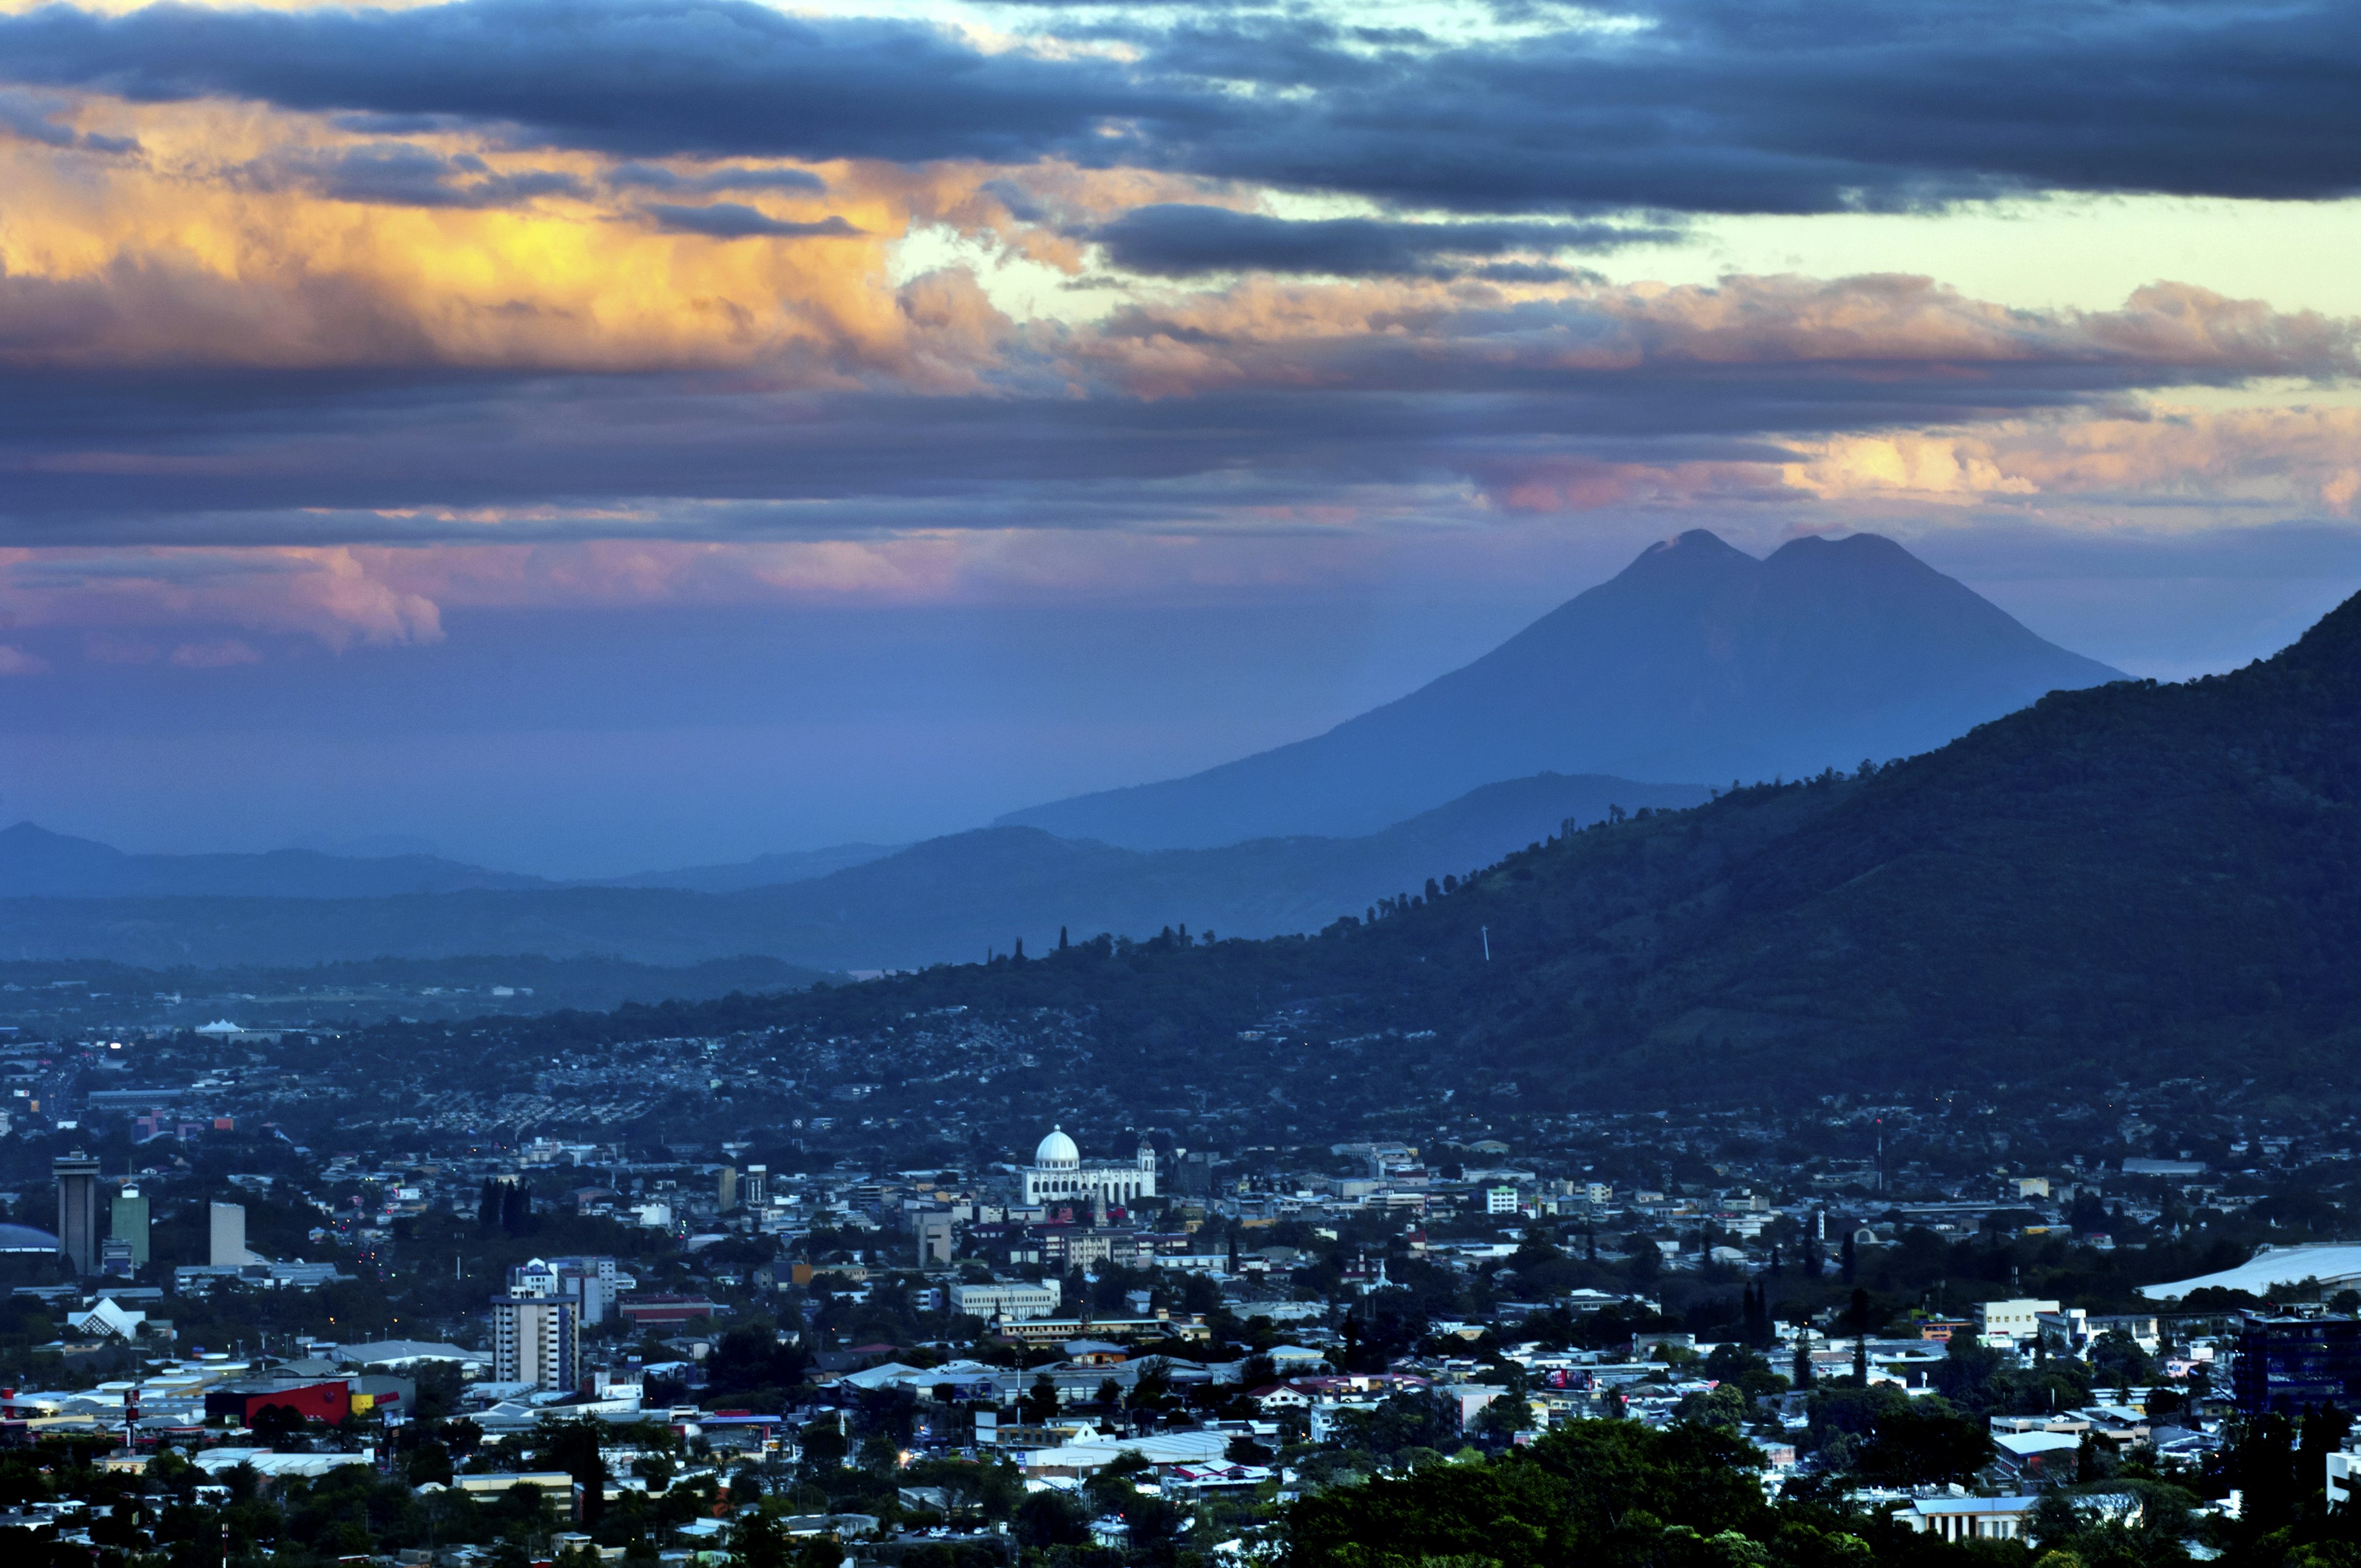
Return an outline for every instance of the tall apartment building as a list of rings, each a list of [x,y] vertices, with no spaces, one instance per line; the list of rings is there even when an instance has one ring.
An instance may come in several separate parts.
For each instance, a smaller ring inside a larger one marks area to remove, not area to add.
[[[766,1207],[769,1200],[767,1187],[767,1165],[754,1164],[749,1166],[741,1179],[739,1190],[740,1198],[746,1207],[758,1212]]]
[[[720,1212],[727,1213],[735,1210],[739,1205],[741,1191],[740,1174],[734,1166],[725,1165],[719,1168],[716,1178],[718,1208]]]
[[[59,1252],[78,1276],[96,1273],[100,1253],[99,1161],[77,1153],[52,1161],[57,1191]]]
[[[492,1299],[495,1379],[509,1383],[527,1383],[551,1390],[573,1391],[578,1384],[579,1303],[565,1296],[510,1295]]]
[[[604,1322],[613,1314],[621,1284],[615,1259],[610,1256],[575,1256],[532,1260],[510,1269],[508,1295],[514,1298],[563,1299],[575,1302],[579,1324],[593,1325]]]

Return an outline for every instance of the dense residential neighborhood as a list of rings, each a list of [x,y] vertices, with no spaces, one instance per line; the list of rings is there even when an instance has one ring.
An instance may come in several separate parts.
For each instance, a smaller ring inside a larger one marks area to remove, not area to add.
[[[165,1030],[14,1047],[0,1466],[10,1529],[49,1560],[523,1562],[1151,1563],[1316,1559],[1354,1508],[1407,1508],[1438,1530],[1462,1488],[1600,1464],[1601,1432],[1700,1497],[1693,1470],[1736,1476],[1777,1528],[1852,1535],[1878,1555],[1940,1543],[2130,1540],[2202,1558],[2338,1519],[2360,1453],[2340,1415],[2361,1388],[2361,1247],[2335,1245],[2356,1201],[2352,1121],[2203,1081],[2131,1086],[2035,1111],[1997,1091],[1783,1110],[1534,1114],[1444,1091],[1416,1111],[1242,1084],[1156,1115],[1087,1071],[1087,1042],[1070,1019],[983,1022],[958,1012],[895,1020],[891,1080],[871,1042],[765,1033],[599,1043],[463,1069],[423,1045],[409,1083],[366,1099],[342,1079],[392,1036]],[[1254,1032],[1284,1060],[1277,1085],[1326,1082],[1297,1059],[1350,1069],[1360,1046],[1298,1015]]]

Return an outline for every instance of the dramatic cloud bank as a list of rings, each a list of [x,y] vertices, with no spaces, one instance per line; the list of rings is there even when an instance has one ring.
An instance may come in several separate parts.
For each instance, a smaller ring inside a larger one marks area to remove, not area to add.
[[[744,0],[463,0],[404,10],[217,11],[165,4],[111,16],[58,5],[0,20],[0,57],[11,80],[152,103],[232,97],[298,111],[485,125],[520,142],[625,154],[1129,165],[1466,210],[1810,212],[1916,204],[2021,189],[2319,198],[2353,192],[2361,137],[2347,106],[2361,88],[2361,18],[2338,5],[2111,4],[2080,0],[2033,9],[1986,0],[1927,5],[1672,0],[1602,18],[1581,11],[1504,38],[1449,39],[1411,27],[1369,28],[1315,13],[1214,6],[1167,24],[1104,21],[995,45],[951,28],[876,18],[792,16]]]
[[[41,5],[0,16],[0,543],[14,626],[202,625],[209,639],[145,642],[186,668],[232,668],[256,653],[236,632],[418,646],[442,635],[441,606],[789,592],[929,596],[962,580],[986,538],[1040,563],[1069,535],[1190,544],[1188,574],[1247,541],[1484,531],[1535,520],[1747,518],[1774,528],[2106,525],[2129,508],[2160,527],[2349,518],[2361,488],[2352,319],[2163,276],[2108,310],[1982,298],[1923,272],[1735,270],[1711,283],[1652,281],[1636,258],[1681,253],[1728,214],[1869,215],[2079,193],[2334,202],[2361,181],[2361,16],[2329,5],[1654,4],[1610,14],[1542,5],[1466,18],[1251,6],[1034,6],[1011,23],[794,14],[741,0],[459,0],[401,8]],[[12,635],[5,674],[35,679],[67,656]]]

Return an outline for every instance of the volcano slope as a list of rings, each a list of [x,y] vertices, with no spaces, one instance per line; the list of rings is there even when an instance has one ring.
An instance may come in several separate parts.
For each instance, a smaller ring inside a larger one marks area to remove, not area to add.
[[[934,969],[865,984],[571,1020],[570,1031],[700,1033],[779,1026],[861,1040],[890,1058],[895,1027],[920,1009],[955,1006],[1017,1026],[1053,1014],[1070,1032],[1072,1072],[1153,1109],[1210,1084],[1286,1085],[1290,1104],[1307,1115],[1367,1116],[1439,1095],[1523,1105],[1738,1103],[1908,1089],[2102,1091],[2118,1081],[2200,1077],[2342,1098],[2361,1019],[2361,602],[2353,599],[2273,660],[2182,685],[2126,682],[2051,696],[1930,753],[1851,774],[1739,788],[1707,805],[1567,831],[1450,887],[1434,886],[1308,937],[1204,943],[1173,933],[1139,943],[1093,939],[1029,960]],[[1353,1046],[1312,1063],[1305,1048],[1341,1040]]]
[[[1704,808],[1585,832],[1506,863],[1425,915],[1427,922],[1479,920],[1516,977],[1490,998],[1464,988],[1468,1045],[1530,1083],[1691,1080],[1701,1089],[1766,1091],[1807,1078],[1817,1091],[1930,1082],[1972,1087],[2069,1075],[2086,1082],[2180,1076],[2326,1081],[2361,1034],[2361,598],[2355,598],[2273,660],[2172,687],[2132,681],[2054,696],[1927,754],[1856,778],[1744,792]]]

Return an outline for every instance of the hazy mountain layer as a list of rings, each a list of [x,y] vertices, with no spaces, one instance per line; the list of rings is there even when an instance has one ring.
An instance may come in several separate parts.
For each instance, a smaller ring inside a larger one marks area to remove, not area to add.
[[[577,887],[459,891],[357,899],[150,897],[0,899],[0,959],[104,959],[145,965],[293,965],[382,957],[442,958],[480,953],[611,954],[647,963],[677,964],[755,953],[824,969],[881,969],[979,958],[1025,938],[1039,953],[1064,929],[1148,937],[1170,924],[1249,937],[1311,930],[1386,897],[1422,894],[1426,879],[1467,873],[1572,820],[1595,821],[1609,809],[1687,806],[1706,797],[1704,787],[1551,775],[1498,784],[1364,839],[1280,839],[1201,851],[1140,852],[1058,839],[1033,828],[991,828],[937,839],[822,877],[719,894],[664,888]]]
[[[1759,561],[1700,530],[1652,548],[1617,577],[1577,597],[1473,663],[1320,736],[1174,781],[1085,795],[1008,815],[1000,822],[1140,849],[1211,846],[1275,834],[1364,834],[1485,784],[1548,771],[1719,781],[1790,777],[1923,751],[2050,692],[2121,679],[2119,672],[2045,641],[1988,601],[1878,535],[1797,539]]]
[[[557,885],[539,877],[494,871],[422,854],[353,858],[296,848],[259,853],[128,854],[97,841],[53,833],[27,821],[0,832],[0,897],[75,898],[168,897],[196,895],[298,898],[351,898],[480,889],[529,889]]]
[[[763,854],[744,861],[704,865],[595,880],[594,886],[665,888],[710,893],[728,893],[807,881],[841,870],[875,861],[897,851],[895,847],[862,843],[851,843],[810,850]]]
[[[892,854],[891,847],[860,844],[758,856],[751,860],[580,882],[567,882],[496,871],[425,854],[357,855],[294,849],[256,853],[129,854],[96,841],[55,833],[26,821],[0,832],[0,898],[233,897],[352,899],[485,889],[522,890],[583,886],[665,888],[719,893],[807,881]]]
[[[1266,1079],[1282,1068],[1260,1031],[1283,1014],[1290,1036],[1350,1043],[1313,1060],[1351,1069],[1290,1076],[1288,1116],[1313,1126],[1376,1122],[1447,1090],[1466,1107],[1797,1101],[1906,1086],[1959,1090],[1962,1103],[2127,1080],[2343,1096],[2361,1033],[2361,598],[2353,598],[2276,659],[2183,685],[2125,683],[2050,696],[1936,751],[1861,777],[1746,789],[1701,807],[1587,830],[1512,856],[1455,893],[1308,940],[1078,947],[1039,961],[940,969],[871,985],[670,1013],[659,1026],[673,1033],[781,1025],[892,1046],[881,1029],[914,1011],[957,1004],[1020,1030],[1041,1011],[1091,1020],[1090,1055],[1072,1069],[1142,1107],[1188,1106],[1192,1084]],[[620,1016],[598,1027],[620,1038],[656,1025]]]

